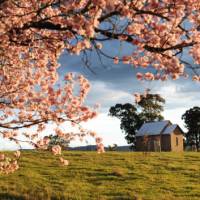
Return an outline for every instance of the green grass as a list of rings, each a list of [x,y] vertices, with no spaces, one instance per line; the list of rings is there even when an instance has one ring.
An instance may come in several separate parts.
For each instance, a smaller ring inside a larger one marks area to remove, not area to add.
[[[195,200],[200,199],[200,153],[191,152],[181,153],[152,153],[146,156],[141,153],[128,153],[108,152],[100,155],[95,152],[64,152],[64,157],[70,161],[70,165],[66,167],[59,166],[58,157],[53,156],[47,152],[25,151],[20,161],[20,169],[12,175],[0,175],[0,200],[62,200],[66,199],[75,200],[112,200],[132,200],[136,199],[163,200]]]

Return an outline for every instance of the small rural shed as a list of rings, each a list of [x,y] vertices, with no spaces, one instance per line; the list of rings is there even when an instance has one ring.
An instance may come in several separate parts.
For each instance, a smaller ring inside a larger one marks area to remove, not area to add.
[[[136,135],[136,150],[139,151],[176,151],[178,152],[183,151],[183,135],[184,133],[180,127],[176,124],[172,124],[170,121],[166,120],[167,121],[162,121],[154,122],[144,123],[138,131]]]

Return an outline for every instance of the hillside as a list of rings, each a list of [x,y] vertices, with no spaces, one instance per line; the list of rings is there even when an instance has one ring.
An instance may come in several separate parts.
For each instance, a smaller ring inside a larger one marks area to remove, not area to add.
[[[146,156],[142,153],[128,152],[130,153],[120,152],[110,152],[100,155],[95,152],[77,152],[79,151],[64,152],[64,157],[70,161],[69,167],[61,167],[57,161],[58,158],[53,156],[47,152],[24,151],[20,162],[21,168],[15,173],[11,175],[0,175],[0,199],[3,200],[53,200],[62,200],[66,199],[73,200],[132,200],[136,199],[161,200],[195,200],[200,199],[200,153],[152,153]]]

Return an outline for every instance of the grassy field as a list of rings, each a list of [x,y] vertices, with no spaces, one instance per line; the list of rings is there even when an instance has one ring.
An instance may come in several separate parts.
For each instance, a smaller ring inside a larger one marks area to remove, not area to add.
[[[11,175],[0,175],[0,200],[62,200],[66,199],[73,200],[111,200],[139,199],[160,200],[195,200],[200,199],[200,153],[152,153],[146,156],[141,153],[126,153],[110,152],[100,155],[95,152],[64,152],[64,157],[70,161],[70,165],[66,167],[59,166],[58,158],[53,156],[47,152],[25,151],[20,162],[20,169],[15,173]]]

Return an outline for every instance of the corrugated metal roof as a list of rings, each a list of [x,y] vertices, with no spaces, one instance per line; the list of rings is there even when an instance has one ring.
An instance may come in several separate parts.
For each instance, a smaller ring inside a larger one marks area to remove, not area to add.
[[[173,133],[173,132],[176,128],[178,125],[177,124],[173,124],[169,126],[163,131],[162,135],[163,134],[169,134]]]
[[[168,120],[165,121],[151,122],[143,124],[139,130],[138,131],[136,135],[137,136],[152,135],[156,135],[161,134],[168,125],[171,126],[171,122]]]

